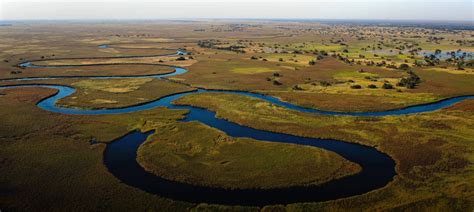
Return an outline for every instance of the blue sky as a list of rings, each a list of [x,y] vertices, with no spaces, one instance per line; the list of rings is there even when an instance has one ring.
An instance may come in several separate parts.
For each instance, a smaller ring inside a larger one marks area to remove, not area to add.
[[[193,0],[138,0],[128,1],[106,0],[97,1],[87,0],[58,1],[54,0],[0,0],[0,19],[4,20],[21,19],[164,19],[187,18],[279,18],[332,19],[371,19],[394,20],[458,20],[474,22],[474,0],[310,0]]]

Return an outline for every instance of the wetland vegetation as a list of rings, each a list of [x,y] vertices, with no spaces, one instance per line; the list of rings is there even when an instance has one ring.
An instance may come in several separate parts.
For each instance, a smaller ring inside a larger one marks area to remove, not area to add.
[[[469,211],[474,208],[474,100],[465,100],[443,109],[414,114],[373,117],[324,115],[293,110],[261,99],[236,93],[200,92],[190,93],[173,101],[175,108],[157,107],[148,110],[110,115],[68,115],[42,110],[35,104],[57,92],[49,88],[18,87],[0,89],[1,122],[0,135],[0,210],[236,210],[240,211],[373,210],[414,210]],[[268,95],[290,104],[330,111],[359,112],[392,110],[420,104],[427,104],[447,98],[474,94],[474,70],[473,66],[474,34],[472,29],[462,29],[393,25],[268,21],[248,20],[239,22],[203,20],[192,23],[174,21],[94,24],[80,23],[76,25],[39,23],[27,25],[14,24],[0,27],[0,86],[27,84],[51,84],[67,86],[76,89],[74,93],[55,102],[57,106],[85,109],[112,109],[144,104],[179,93],[195,91],[199,89],[242,91]],[[396,177],[387,184],[363,194],[321,202],[298,202],[261,206],[246,206],[193,203],[161,197],[124,183],[110,173],[103,161],[106,145],[131,131],[156,131],[138,148],[136,161],[147,171],[162,178],[186,184],[225,189],[263,189],[319,186],[331,181],[361,174],[361,167],[336,152],[321,148],[232,136],[198,121],[183,122],[183,118],[194,115],[179,105],[189,105],[215,112],[217,117],[252,129],[311,138],[333,139],[372,147],[395,160]],[[188,72],[157,78],[157,74],[173,73],[175,67],[185,67]],[[89,78],[92,76],[136,76],[124,78]],[[29,61],[35,66],[20,66]]]

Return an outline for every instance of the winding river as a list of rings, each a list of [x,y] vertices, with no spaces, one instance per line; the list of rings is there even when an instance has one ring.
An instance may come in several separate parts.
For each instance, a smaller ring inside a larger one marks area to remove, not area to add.
[[[303,112],[327,115],[368,116],[402,115],[432,111],[450,106],[465,99],[472,99],[474,96],[461,96],[427,104],[414,106],[401,109],[377,112],[340,112],[326,111],[303,107],[280,101],[273,97],[255,93],[240,91],[223,91],[200,89],[196,91],[175,94],[142,104],[122,108],[89,110],[63,107],[54,104],[57,100],[73,94],[76,90],[71,87],[60,85],[32,84],[14,85],[0,86],[0,88],[41,87],[56,89],[57,93],[38,102],[37,106],[45,110],[58,113],[77,115],[95,115],[128,113],[160,107],[165,107],[171,109],[184,109],[190,111],[182,121],[197,121],[220,130],[233,137],[246,137],[264,141],[296,144],[320,148],[337,153],[346,159],[360,165],[363,170],[359,173],[331,181],[318,186],[296,186],[287,188],[265,189],[237,189],[233,190],[198,186],[167,180],[146,171],[136,162],[136,152],[140,145],[151,135],[153,131],[142,133],[137,131],[133,131],[107,145],[104,155],[104,163],[112,174],[126,184],[160,196],[177,200],[199,203],[208,203],[238,205],[253,205],[284,204],[300,202],[312,202],[332,200],[362,194],[386,186],[396,174],[395,169],[395,162],[387,155],[371,147],[330,139],[309,138],[254,129],[214,117],[215,113],[204,109],[190,106],[174,105],[173,101],[181,97],[195,93],[216,92],[243,95],[264,100],[285,108]],[[87,78],[126,78],[149,77],[159,78],[175,76],[185,73],[187,69],[176,67],[174,73],[140,76],[96,76]],[[35,78],[20,78],[1,81],[21,81],[64,78],[66,77],[39,77]],[[43,66],[35,65],[30,62],[26,62],[19,65],[28,68],[63,67],[65,66]]]

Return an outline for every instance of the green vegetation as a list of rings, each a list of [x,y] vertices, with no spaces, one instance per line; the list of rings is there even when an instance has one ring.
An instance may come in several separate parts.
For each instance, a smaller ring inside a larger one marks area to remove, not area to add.
[[[140,163],[154,173],[184,182],[223,187],[278,187],[300,184],[317,184],[339,176],[355,173],[358,169],[337,155],[319,149],[227,137],[220,132],[198,123],[181,123],[176,121],[186,112],[161,108],[129,114],[100,116],[69,116],[42,111],[33,104],[54,92],[47,89],[20,88],[0,90],[1,121],[0,136],[0,210],[122,210],[205,211],[219,210],[238,211],[337,211],[360,210],[471,211],[474,207],[474,107],[474,100],[465,101],[443,110],[407,116],[387,117],[334,117],[295,112],[253,98],[223,94],[195,94],[176,101],[181,104],[191,104],[217,111],[217,116],[254,128],[304,136],[336,139],[370,145],[390,155],[396,161],[398,176],[386,187],[365,194],[327,202],[250,207],[193,204],[166,199],[126,186],[111,175],[103,164],[104,144],[134,129],[156,129],[157,133],[140,149]],[[81,24],[29,24],[0,27],[0,78],[59,76],[91,76],[148,75],[173,72],[173,68],[146,64],[186,66],[189,72],[166,80],[148,79],[69,79],[0,82],[1,85],[32,83],[60,84],[78,88],[76,93],[57,103],[68,107],[91,108],[122,107],[151,101],[167,95],[197,88],[243,90],[267,94],[298,105],[333,111],[380,111],[435,101],[449,97],[474,94],[474,69],[472,59],[456,56],[456,50],[474,52],[474,32],[470,30],[452,30],[411,27],[341,24],[335,26],[316,23],[286,23],[253,21],[248,23],[208,22],[185,22]],[[89,65],[57,68],[19,68],[18,63],[40,59],[34,64]],[[192,52],[188,55],[168,57],[98,58],[166,54],[174,53],[177,48]],[[442,58],[422,55],[429,52],[441,53]],[[231,181],[231,173],[247,180]],[[185,131],[196,131],[200,135],[196,137]],[[277,181],[272,175],[287,176]],[[317,172],[315,167],[324,168],[325,173]],[[109,48],[96,48],[102,44],[108,44]]]
[[[165,96],[180,92],[195,90],[184,85],[162,80],[150,78],[144,78],[142,79],[97,79],[81,80],[70,84],[78,89],[74,94],[58,101],[58,104],[69,107],[88,108],[104,108],[123,107],[152,101]]]
[[[276,70],[265,67],[250,67],[248,68],[237,68],[231,69],[231,71],[236,73],[243,74],[252,74],[259,73],[272,72]]]
[[[468,203],[473,201],[472,197],[474,189],[470,181],[474,180],[473,158],[471,153],[474,149],[474,133],[471,129],[474,124],[474,111],[471,106],[472,100],[461,103],[455,107],[445,110],[417,115],[397,117],[366,118],[362,117],[339,117],[315,115],[288,110],[253,98],[228,94],[220,94],[202,93],[184,97],[178,100],[177,104],[184,104],[207,108],[217,112],[217,116],[246,126],[255,128],[304,136],[339,139],[374,146],[387,153],[396,160],[399,177],[387,187],[367,194],[338,201],[334,203],[296,204],[289,207],[318,207],[327,208],[340,207],[348,209],[367,201],[371,202],[371,208],[388,208],[409,207],[413,202],[417,202],[417,207],[428,209],[429,205],[424,205],[423,201],[430,201],[436,206],[451,208],[473,208]],[[460,189],[451,188],[453,184],[458,185]],[[449,197],[449,201],[445,202],[442,196]],[[361,207],[367,209],[367,205]],[[454,129],[456,134],[451,133]]]
[[[213,187],[236,188],[263,188],[286,187],[294,185],[315,185],[348,175],[356,173],[360,170],[359,166],[346,160],[334,153],[312,147],[305,147],[300,145],[265,142],[242,138],[237,139],[229,137],[221,132],[196,122],[189,123],[178,123],[160,127],[155,134],[142,145],[138,151],[138,162],[149,171],[168,179],[194,184],[204,185]]]
[[[174,111],[158,108],[153,110],[130,114],[98,116],[70,116],[46,112],[36,107],[35,103],[45,96],[53,94],[53,89],[24,88],[22,89],[9,89],[0,91],[5,95],[0,97],[2,124],[0,131],[0,162],[2,160],[0,180],[3,193],[0,199],[0,204],[4,210],[55,210],[59,209],[70,210],[99,210],[106,206],[111,210],[185,210],[190,204],[163,199],[139,190],[124,185],[109,173],[102,161],[103,152],[106,146],[101,142],[108,142],[134,129],[145,129],[146,121],[162,122],[166,123],[182,117],[184,111]],[[91,139],[98,140],[98,144],[89,144]]]

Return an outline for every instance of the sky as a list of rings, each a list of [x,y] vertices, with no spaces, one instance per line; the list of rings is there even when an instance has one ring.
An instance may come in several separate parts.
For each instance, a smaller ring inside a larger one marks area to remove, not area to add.
[[[98,20],[113,19],[182,19],[205,18],[228,18],[239,19],[243,18],[272,19],[364,19],[387,20],[434,20],[467,21],[474,22],[474,0],[193,0],[134,0],[130,1],[118,0],[22,0],[0,0],[0,20],[67,20],[90,19]]]

